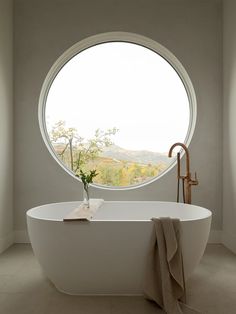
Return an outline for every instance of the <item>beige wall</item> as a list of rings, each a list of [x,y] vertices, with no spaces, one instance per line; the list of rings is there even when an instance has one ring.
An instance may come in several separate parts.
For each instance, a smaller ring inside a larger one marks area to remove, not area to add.
[[[113,31],[124,31],[137,33],[152,38],[170,50],[180,61],[188,72],[195,89],[198,103],[198,114],[196,128],[190,147],[192,172],[197,169],[200,185],[193,190],[193,203],[212,209],[213,215],[213,229],[221,229],[222,217],[222,75],[222,39],[221,2],[216,0],[130,0],[126,1],[106,0],[95,1],[87,0],[52,0],[48,1],[32,0],[15,0],[15,146],[15,229],[19,232],[26,229],[25,214],[26,210],[34,206],[46,203],[81,199],[82,195],[81,184],[64,172],[51,156],[44,144],[39,130],[37,113],[39,95],[42,84],[47,73],[54,62],[66,49],[87,36],[99,33]],[[176,186],[176,167],[166,175],[155,182],[140,189],[125,191],[108,191],[97,189],[92,190],[92,197],[101,197],[107,200],[175,200]]]
[[[12,202],[13,192],[13,141],[12,133],[13,125],[12,119],[13,115],[13,89],[12,85],[13,79],[13,29],[12,6],[12,0],[0,0],[0,150],[0,226],[0,253],[13,242],[13,206]]]
[[[231,0],[224,1],[223,15],[224,23],[224,37],[223,48],[224,56],[223,60],[224,68],[224,121],[223,125],[224,135],[224,145],[223,150],[224,154],[223,173],[223,241],[226,246],[230,248],[236,253],[236,1]]]

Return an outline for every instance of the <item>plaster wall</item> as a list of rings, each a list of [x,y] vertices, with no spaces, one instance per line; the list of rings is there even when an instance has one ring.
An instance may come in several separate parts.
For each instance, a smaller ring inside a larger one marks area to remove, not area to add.
[[[223,15],[223,39],[224,37],[223,46],[223,64],[224,73],[223,87],[224,101],[224,114],[223,129],[224,133],[223,142],[224,143],[223,150],[223,242],[225,245],[236,253],[236,176],[236,125],[235,121],[236,113],[236,38],[236,2],[233,0],[224,0]]]
[[[221,1],[215,0],[131,0],[127,1],[105,0],[96,1],[88,0],[52,0],[48,1],[30,0],[16,0],[14,10],[15,30],[15,109],[14,113],[15,125],[14,137],[15,153],[14,165],[15,169],[15,228],[18,235],[26,229],[25,213],[28,208],[47,203],[82,199],[82,187],[80,183],[66,173],[53,159],[47,150],[41,136],[38,123],[38,103],[41,86],[50,68],[57,58],[67,49],[85,37],[99,33],[114,31],[124,31],[136,33],[149,37],[163,45],[177,57],[186,69],[192,81],[197,96],[198,112],[196,128],[190,147],[191,165],[192,172],[197,171],[200,185],[193,189],[193,203],[209,208],[213,213],[213,229],[220,230],[222,226],[222,72],[222,14]],[[101,197],[107,200],[176,200],[176,166],[166,175],[157,181],[142,188],[125,191],[110,191],[98,189],[92,189],[92,197]]]
[[[1,147],[0,156],[0,253],[10,245],[13,243],[13,206],[12,202],[13,194],[13,117],[13,39],[13,25],[12,0],[0,0],[0,149]]]

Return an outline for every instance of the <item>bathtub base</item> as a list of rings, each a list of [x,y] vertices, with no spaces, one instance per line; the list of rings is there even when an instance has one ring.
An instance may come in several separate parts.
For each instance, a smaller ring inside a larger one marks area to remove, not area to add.
[[[130,293],[102,293],[83,293],[83,292],[81,293],[73,291],[68,290],[64,290],[60,288],[55,285],[54,285],[57,290],[62,293],[65,294],[73,296],[85,296],[83,297],[90,296],[99,296],[103,297],[110,296],[110,297],[112,296],[116,297],[120,296],[129,297],[140,297],[145,295],[142,293],[136,293],[138,294]]]

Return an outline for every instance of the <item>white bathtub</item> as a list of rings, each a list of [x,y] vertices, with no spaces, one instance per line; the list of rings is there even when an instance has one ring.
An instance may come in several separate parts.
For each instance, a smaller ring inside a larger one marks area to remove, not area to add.
[[[145,264],[145,260],[152,229],[151,217],[175,217],[180,219],[183,232],[183,254],[186,279],[191,274],[203,255],[209,235],[211,220],[211,212],[204,208],[192,205],[168,202],[132,202],[105,202],[90,222],[63,222],[63,217],[78,206],[81,202],[69,202],[44,205],[32,209],[27,212],[28,231],[34,252],[48,278],[54,283],[58,290],[69,294],[88,295],[142,295],[142,281]]]

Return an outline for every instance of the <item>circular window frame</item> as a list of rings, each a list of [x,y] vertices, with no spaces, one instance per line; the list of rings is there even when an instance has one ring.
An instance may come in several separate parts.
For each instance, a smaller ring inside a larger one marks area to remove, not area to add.
[[[40,94],[38,109],[38,115],[39,127],[45,144],[48,150],[54,159],[67,173],[78,181],[82,182],[75,174],[60,161],[51,143],[47,130],[45,117],[46,103],[48,94],[52,84],[57,75],[66,63],[67,63],[75,56],[84,50],[96,45],[109,42],[126,42],[140,45],[153,51],[166,60],[176,72],[180,78],[185,88],[189,102],[189,110],[190,114],[189,119],[189,124],[187,133],[185,137],[184,144],[188,147],[191,141],[195,128],[197,116],[197,105],[196,96],[192,82],[187,72],[175,55],[166,48],[157,42],[145,36],[134,33],[124,32],[109,32],[94,35],[86,38],[78,42],[67,50],[58,58],[49,71],[43,83]],[[158,175],[141,183],[128,186],[108,186],[95,183],[91,184],[93,187],[107,190],[129,190],[143,187],[159,179],[166,174],[177,164],[177,160],[174,160],[165,170]],[[180,157],[182,158],[185,150],[181,149]]]

